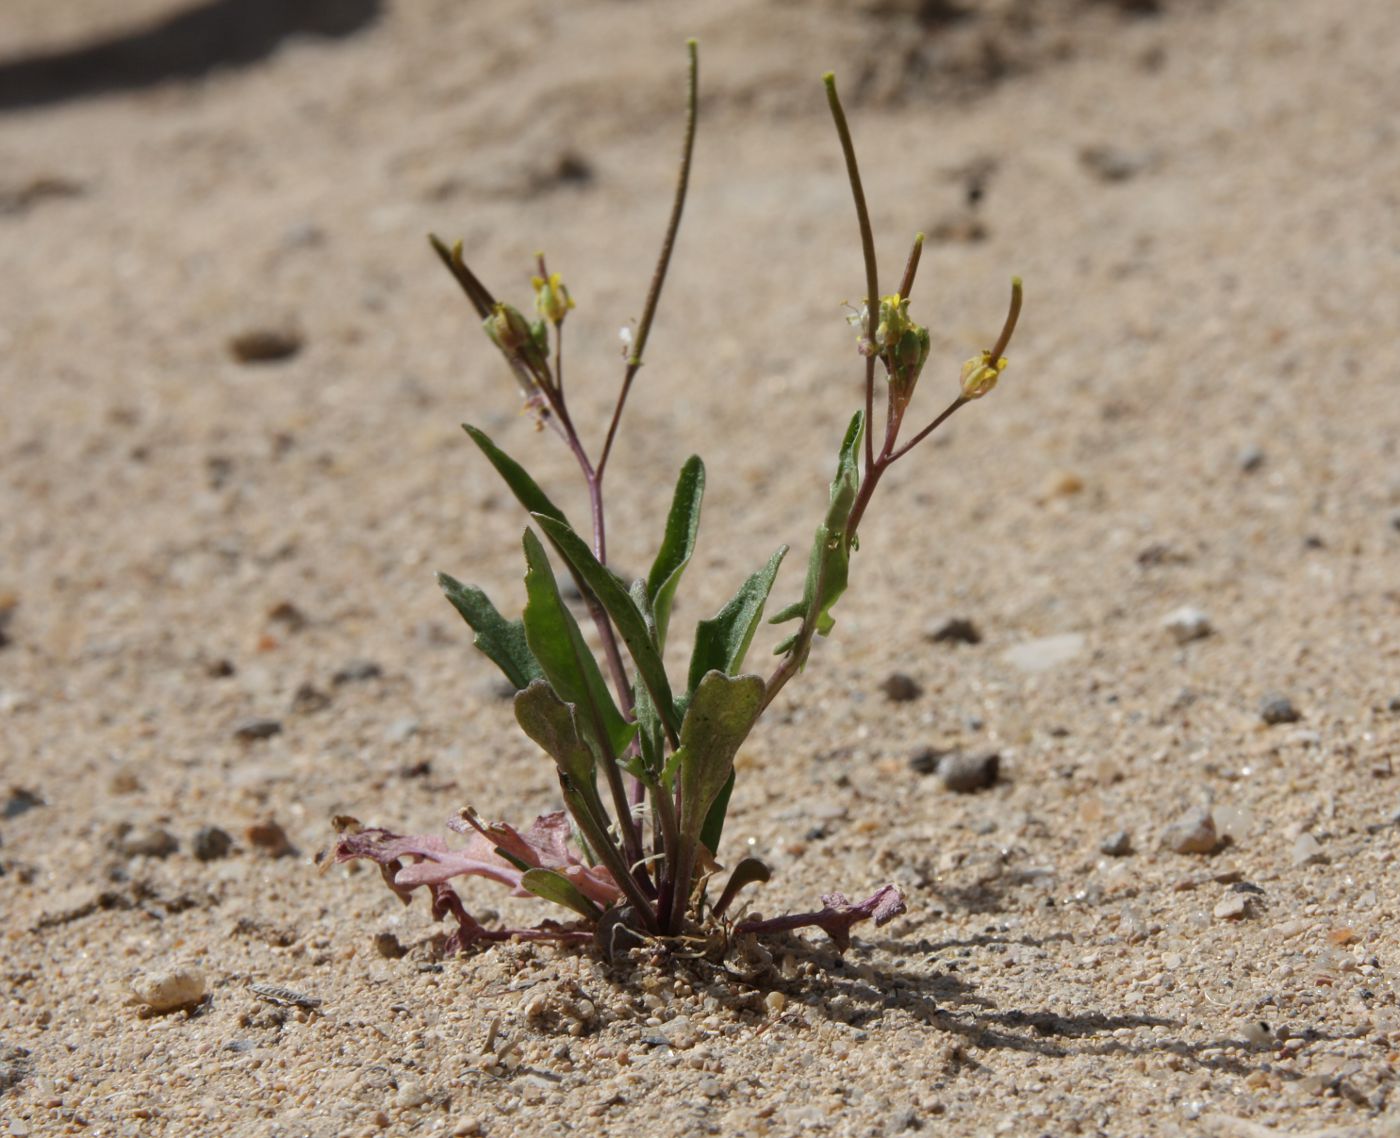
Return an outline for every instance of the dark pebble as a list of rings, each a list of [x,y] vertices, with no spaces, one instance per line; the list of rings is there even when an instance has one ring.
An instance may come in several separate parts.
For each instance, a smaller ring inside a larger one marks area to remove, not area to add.
[[[308,682],[304,682],[296,690],[293,695],[290,706],[292,712],[298,714],[308,714],[323,710],[331,705],[331,697]]]
[[[1251,473],[1261,468],[1265,461],[1265,452],[1257,446],[1252,445],[1246,447],[1240,451],[1237,457],[1237,464],[1240,471],[1246,473]]]
[[[178,841],[164,828],[157,826],[141,826],[130,829],[123,829],[116,843],[117,850],[123,857],[133,857],[142,856],[156,858],[166,858],[178,850]]]
[[[234,663],[226,658],[222,658],[209,662],[206,666],[206,674],[211,678],[230,678],[236,674],[236,667]]]
[[[943,756],[938,762],[937,773],[940,780],[947,789],[956,793],[972,793],[991,787],[998,781],[1000,770],[1000,756],[998,752],[968,753],[955,752]]]
[[[269,621],[283,625],[288,631],[294,632],[306,627],[308,620],[304,613],[292,602],[283,600],[276,605],[267,613]]]
[[[393,932],[384,931],[374,935],[374,948],[380,956],[389,959],[398,959],[403,957],[407,951]]]
[[[908,702],[917,699],[922,693],[922,688],[914,678],[903,672],[893,672],[881,684],[881,689],[889,700],[893,702]]]
[[[270,857],[277,858],[293,855],[297,852],[283,828],[274,819],[248,826],[244,832],[248,843]]]
[[[909,767],[916,773],[923,775],[929,775],[935,773],[940,759],[951,752],[947,749],[928,747],[920,750],[911,756],[908,761]]]
[[[963,644],[974,645],[981,642],[982,636],[979,629],[971,619],[960,617],[954,617],[946,620],[928,634],[928,639],[935,643]]]
[[[1288,724],[1297,722],[1303,717],[1287,697],[1276,695],[1269,695],[1261,702],[1259,713],[1263,722],[1270,725]]]
[[[354,682],[362,682],[379,678],[383,675],[382,667],[375,661],[364,659],[357,659],[347,663],[335,672],[332,677],[332,681],[336,686]]]
[[[253,718],[241,722],[234,729],[234,737],[239,740],[247,742],[265,739],[280,734],[283,729],[280,721],[268,718]]]
[[[228,351],[237,362],[245,364],[277,362],[291,358],[298,354],[303,347],[304,339],[300,332],[292,328],[268,327],[249,329],[234,336],[228,341]]]
[[[216,826],[205,826],[197,830],[192,840],[192,851],[196,859],[202,862],[208,862],[222,859],[228,855],[232,847],[232,838],[227,832]]]
[[[44,800],[37,794],[27,789],[20,787],[13,787],[3,805],[3,818],[8,819],[18,817],[37,807],[45,805]]]

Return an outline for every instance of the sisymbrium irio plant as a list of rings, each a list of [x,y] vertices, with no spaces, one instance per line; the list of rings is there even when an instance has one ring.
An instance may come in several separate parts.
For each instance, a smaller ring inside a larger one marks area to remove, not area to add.
[[[673,678],[663,664],[676,591],[695,550],[706,473],[698,456],[683,463],[655,559],[646,577],[629,584],[608,567],[604,482],[626,401],[640,367],[677,234],[687,190],[697,115],[697,48],[691,41],[687,127],[673,208],[640,319],[627,347],[621,385],[600,452],[589,454],[571,417],[564,384],[562,331],[575,302],[560,278],[539,257],[532,318],[492,295],[465,263],[461,249],[432,238],[433,248],[466,295],[519,384],[528,410],[572,451],[588,490],[592,523],[585,537],[521,465],[473,425],[465,430],[531,517],[523,537],[526,603],[520,619],[506,619],[482,591],[441,573],[440,586],[475,633],[474,643],[515,687],[514,708],[520,726],[557,766],[565,811],[542,816],[524,831],[482,819],[470,807],[446,824],[468,840],[455,848],[437,836],[403,836],[341,818],[335,860],[372,859],[405,904],[418,887],[429,891],[434,917],[456,920],[446,951],[513,937],[598,941],[603,951],[708,930],[765,933],[816,925],[845,949],[853,923],[869,918],[881,924],[903,911],[903,898],[888,884],[860,904],[830,893],[818,911],[727,925],[723,919],[739,890],[770,875],[754,857],[740,860],[711,899],[739,749],[769,704],[806,663],[816,637],[831,633],[833,607],[845,590],[860,523],[884,473],[955,412],[996,386],[1021,306],[1020,281],[1013,281],[1009,314],[994,347],[963,365],[957,394],[942,412],[902,443],[900,433],[929,353],[930,335],[909,313],[922,242],[918,235],[896,292],[879,292],[875,249],[855,154],[833,75],[823,77],[855,201],[865,265],[865,303],[854,317],[865,374],[864,408],[855,412],[842,440],[826,513],[815,530],[802,595],[770,618],[792,626],[767,677],[744,665],[787,547],[780,547],[713,617],[698,622],[688,669]],[[484,877],[571,910],[574,920],[524,929],[486,928],[470,915],[451,883],[469,874]],[[595,655],[561,594],[556,565],[569,574],[582,597],[602,651]],[[884,374],[883,431],[877,441],[873,428],[878,374]]]

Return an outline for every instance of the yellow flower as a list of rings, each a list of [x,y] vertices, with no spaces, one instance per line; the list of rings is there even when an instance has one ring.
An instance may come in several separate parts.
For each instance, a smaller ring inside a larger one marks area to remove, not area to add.
[[[560,273],[550,273],[547,279],[537,276],[530,278],[535,292],[535,301],[537,310],[543,318],[554,324],[560,324],[569,310],[575,307],[567,288],[562,282]]]
[[[961,367],[961,381],[962,398],[969,400],[978,399],[993,390],[1008,362],[1004,356],[993,361],[990,350],[984,350],[981,355],[968,360]]]

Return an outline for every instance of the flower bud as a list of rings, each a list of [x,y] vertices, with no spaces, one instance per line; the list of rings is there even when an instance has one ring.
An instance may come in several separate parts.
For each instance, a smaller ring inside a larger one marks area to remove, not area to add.
[[[518,310],[506,303],[496,303],[483,324],[488,336],[499,349],[509,355],[514,355],[533,342],[532,331],[529,324]]]
[[[532,285],[535,290],[535,301],[537,310],[544,319],[556,325],[562,322],[569,310],[575,307],[567,288],[562,282],[559,273],[550,273],[546,279],[538,276],[532,277]]]
[[[902,406],[910,399],[930,351],[930,339],[927,329],[910,321],[896,341],[886,348],[884,355],[889,374],[888,378],[895,398]]]
[[[963,363],[961,371],[961,383],[962,397],[968,400],[977,399],[992,391],[1008,362],[1004,356],[993,361],[991,352],[985,349],[979,357],[975,357]]]

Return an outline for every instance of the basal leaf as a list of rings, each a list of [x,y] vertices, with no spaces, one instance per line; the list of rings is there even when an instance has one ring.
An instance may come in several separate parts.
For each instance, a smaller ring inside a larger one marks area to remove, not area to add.
[[[700,832],[700,840],[712,854],[716,854],[719,848],[728,808],[736,780],[732,766],[728,778],[709,808]]]
[[[688,690],[693,692],[707,672],[715,670],[731,675],[739,671],[762,616],[763,610],[787,547],[782,545],[772,556],[766,566],[749,577],[730,601],[712,618],[698,622],[688,679]]]
[[[712,910],[715,916],[722,916],[727,910],[741,890],[751,884],[768,882],[771,878],[771,870],[765,863],[755,857],[745,857],[734,868],[719,899],[715,903]]]
[[[588,647],[575,620],[563,602],[543,545],[532,531],[526,530],[523,539],[527,568],[525,579],[528,600],[522,617],[527,642],[542,671],[562,701],[576,706],[580,733],[602,756],[614,757],[621,754],[630,741],[634,728],[620,714],[596,661]]]
[[[612,620],[635,663],[642,682],[649,691],[658,714],[669,735],[674,737],[678,729],[677,717],[670,685],[660,656],[645,617],[617,575],[597,560],[587,543],[562,521],[553,517],[535,514],[535,520],[570,566],[594,594]]]
[[[574,708],[562,700],[546,680],[538,679],[515,695],[514,708],[517,720],[526,734],[553,758],[562,771],[580,785],[594,786],[595,757],[581,737]]]
[[[482,590],[473,586],[466,586],[447,574],[439,573],[437,578],[448,599],[474,631],[473,645],[497,665],[518,691],[542,674],[539,665],[528,647],[522,620],[506,621]]]
[[[730,779],[735,755],[752,728],[762,708],[765,686],[764,679],[755,675],[730,676],[713,669],[705,675],[695,689],[681,729],[678,777],[681,795],[680,829],[684,837],[698,836],[711,807]]]
[[[545,868],[534,868],[523,874],[520,885],[535,895],[570,909],[590,921],[597,921],[603,912],[571,882],[559,872]]]
[[[646,594],[656,628],[656,643],[664,649],[673,599],[682,575],[693,554],[698,532],[705,481],[705,467],[698,456],[691,456],[681,469],[668,516],[663,540],[646,582]]]

